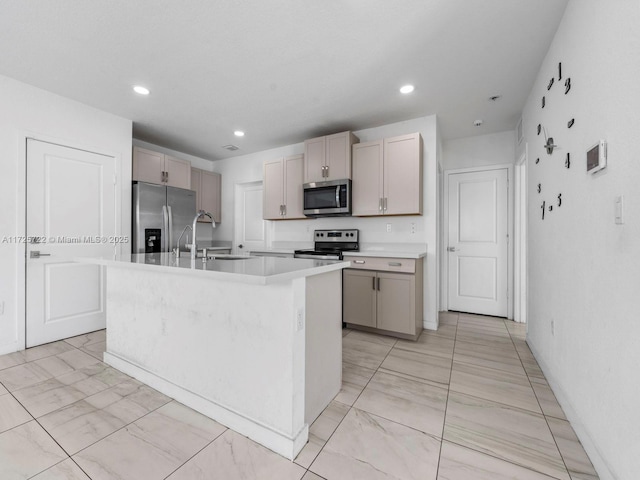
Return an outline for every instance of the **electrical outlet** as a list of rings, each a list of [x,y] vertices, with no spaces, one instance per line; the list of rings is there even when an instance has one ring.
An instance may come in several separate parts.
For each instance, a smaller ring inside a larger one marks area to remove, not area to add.
[[[296,331],[300,331],[304,329],[304,314],[303,310],[299,310],[297,311],[296,320]]]
[[[386,229],[387,233],[390,233],[392,230],[392,225],[391,223],[387,223],[386,225]]]
[[[415,234],[416,232],[416,223],[414,222],[413,221],[410,225],[410,232],[411,234]]]

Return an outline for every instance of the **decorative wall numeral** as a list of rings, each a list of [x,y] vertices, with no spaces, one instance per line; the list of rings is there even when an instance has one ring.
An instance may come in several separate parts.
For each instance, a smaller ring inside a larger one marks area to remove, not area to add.
[[[538,124],[537,129],[537,135],[540,135],[541,131],[541,124]]]
[[[560,81],[562,78],[562,63],[558,63],[558,80]]]
[[[549,205],[548,208],[548,210],[550,213],[553,209],[553,205]]]
[[[567,127],[570,128],[574,125],[575,119],[573,118],[568,122]]]
[[[545,106],[546,100],[545,101],[545,96],[543,96],[542,98],[541,105],[542,103],[542,108],[546,107]]]
[[[538,164],[540,160],[539,156],[537,159],[536,157],[535,164]]]
[[[562,204],[562,195],[561,193],[557,195],[558,202],[558,206],[559,208]]]
[[[567,152],[565,163],[565,166],[568,170],[570,167],[571,162],[570,159],[570,154],[571,153]]]
[[[567,78],[565,82],[565,94],[567,94],[571,88],[571,79],[569,78]]]
[[[553,85],[555,80],[554,77],[552,77],[549,82],[548,87],[547,85],[547,90],[549,91]]]
[[[544,220],[546,207],[546,203],[547,202],[543,201],[541,206],[542,214],[542,220]]]
[[[541,192],[541,183],[538,183],[537,188],[537,193],[540,194]]]

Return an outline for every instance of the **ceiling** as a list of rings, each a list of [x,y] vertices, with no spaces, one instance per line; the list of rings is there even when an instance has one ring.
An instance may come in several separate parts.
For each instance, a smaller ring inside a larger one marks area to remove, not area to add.
[[[1,74],[132,120],[134,138],[211,160],[226,158],[300,142],[311,137],[347,130],[358,130],[436,113],[444,140],[514,129],[568,0],[187,0],[1,0],[0,13]],[[146,97],[133,93],[132,85],[145,85],[152,93]],[[397,89],[408,82],[417,88],[411,95],[401,95]],[[241,149],[231,153],[221,146],[234,143]],[[247,132],[243,138],[233,136],[234,129]],[[475,119],[483,119],[482,127],[474,127]],[[488,98],[500,94],[496,102]]]

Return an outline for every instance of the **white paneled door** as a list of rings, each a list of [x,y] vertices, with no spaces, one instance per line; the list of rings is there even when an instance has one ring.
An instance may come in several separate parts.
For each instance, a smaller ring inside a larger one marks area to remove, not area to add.
[[[238,254],[246,254],[254,250],[264,250],[266,242],[266,223],[263,219],[263,186],[262,182],[253,182],[249,183],[236,185],[235,198],[235,219],[234,252]]]
[[[74,262],[74,258],[113,255],[116,240],[115,177],[115,159],[112,157],[40,141],[29,139],[27,143],[26,294],[26,345],[30,347],[104,328],[106,319],[104,291],[105,273],[104,267]]]
[[[448,306],[450,310],[505,317],[508,309],[507,286],[508,231],[507,212],[508,190],[508,172],[506,168],[477,172],[455,173],[448,174],[448,279]]]

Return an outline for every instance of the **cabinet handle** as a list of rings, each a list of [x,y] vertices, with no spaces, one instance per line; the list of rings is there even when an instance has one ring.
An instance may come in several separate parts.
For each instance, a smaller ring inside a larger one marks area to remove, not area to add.
[[[363,260],[354,260],[354,263],[357,264],[365,264],[365,261]]]
[[[385,213],[387,210],[387,202],[388,198],[386,197],[384,197],[383,202],[383,209]]]
[[[326,171],[325,169],[326,175],[324,176],[329,177],[329,167],[328,165],[325,167]]]
[[[380,277],[377,277],[377,290],[380,291]]]
[[[325,168],[327,168],[323,165],[321,168],[322,176],[324,179],[325,175]]]
[[[376,276],[372,277],[373,282],[372,286],[373,290],[376,290],[376,277],[374,277]]]
[[[382,206],[383,202],[383,199],[381,198],[379,198],[379,212],[382,212],[383,208]]]
[[[286,216],[286,205],[281,206],[284,208],[282,208],[283,210],[283,216]]]
[[[168,184],[169,173],[168,171],[165,172],[166,177],[166,181]]]
[[[402,263],[400,262],[388,262],[388,265],[394,267],[398,267],[402,266]]]

